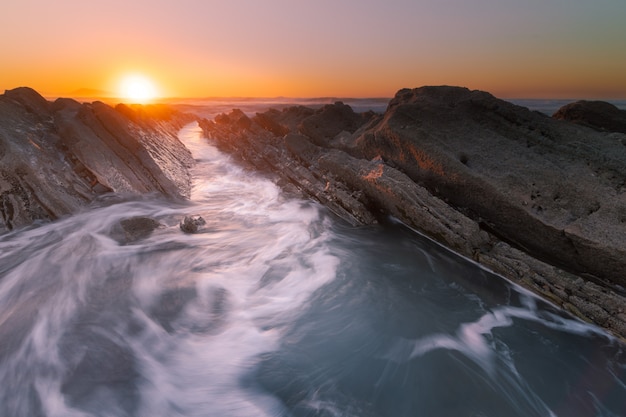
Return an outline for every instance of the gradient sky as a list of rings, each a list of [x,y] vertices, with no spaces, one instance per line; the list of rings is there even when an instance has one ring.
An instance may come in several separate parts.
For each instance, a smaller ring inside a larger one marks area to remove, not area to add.
[[[314,96],[391,97],[399,88],[446,84],[485,90],[504,98],[626,98],[626,0],[383,0],[221,0],[0,0],[0,91],[27,84],[47,96],[70,95],[78,89],[87,88],[115,92],[120,79],[126,73],[141,73],[151,78],[162,95],[183,97],[220,96],[309,97]]]

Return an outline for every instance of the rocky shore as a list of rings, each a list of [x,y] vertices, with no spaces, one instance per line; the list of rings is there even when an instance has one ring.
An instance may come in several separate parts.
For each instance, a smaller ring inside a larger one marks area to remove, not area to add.
[[[198,123],[211,141],[245,165],[272,177],[288,192],[315,199],[352,225],[372,224],[392,216],[426,236],[529,289],[582,318],[595,323],[626,340],[626,135],[621,128],[623,112],[596,102],[572,103],[550,117],[498,99],[487,93],[455,87],[426,87],[398,91],[384,114],[358,113],[340,102],[315,110],[301,106],[269,111],[250,117],[238,109]],[[98,199],[156,193],[166,198],[183,199],[189,197],[192,156],[175,135],[181,127],[197,118],[164,106],[110,106],[100,103],[82,104],[67,98],[49,102],[29,88],[19,88],[0,95],[0,233],[69,214]],[[126,241],[143,236],[134,223],[124,230]],[[140,219],[147,228],[157,227],[148,219]]]
[[[117,196],[157,193],[170,198],[187,198],[190,191],[189,167],[194,163],[191,154],[177,138],[177,130],[194,119],[164,106],[129,107],[121,104],[114,108],[102,103],[81,104],[71,99],[59,99],[50,103],[32,89],[23,87],[11,90],[0,96],[0,233],[41,221],[52,220],[71,213],[103,196],[110,196],[112,192]]]
[[[316,110],[300,107],[269,111],[250,117],[237,110],[200,123],[208,138],[249,166],[274,176],[285,188],[315,199],[352,224],[371,224],[388,214],[447,247],[530,289],[580,317],[599,324],[622,338],[626,337],[626,136],[601,126],[592,128],[546,116],[498,99],[487,93],[454,87],[424,87],[399,91],[383,115],[371,113],[357,114],[344,104],[338,103]]]

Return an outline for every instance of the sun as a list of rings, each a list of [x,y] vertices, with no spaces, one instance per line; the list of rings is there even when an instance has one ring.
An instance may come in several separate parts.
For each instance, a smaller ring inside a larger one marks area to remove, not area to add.
[[[119,88],[119,94],[121,98],[127,100],[131,103],[136,104],[134,103],[143,104],[152,101],[158,96],[156,88],[153,82],[148,77],[136,74],[126,76],[120,81]]]

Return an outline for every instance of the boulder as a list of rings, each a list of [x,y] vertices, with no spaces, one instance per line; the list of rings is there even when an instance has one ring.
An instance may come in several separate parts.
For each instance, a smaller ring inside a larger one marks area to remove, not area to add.
[[[370,114],[358,114],[354,112],[350,106],[346,105],[342,102],[338,102],[324,106],[313,114],[307,117],[299,124],[299,132],[305,135],[314,143],[321,146],[328,146],[330,141],[343,132],[353,133],[362,125],[367,121]]]
[[[200,216],[185,216],[183,220],[180,223],[180,229],[184,232],[189,234],[200,233],[202,226],[206,225],[206,221]]]
[[[152,232],[161,226],[161,223],[152,218],[143,216],[137,216],[123,219],[119,223],[115,225],[112,231],[112,237],[120,243],[123,244],[130,244],[146,238],[150,236]]]

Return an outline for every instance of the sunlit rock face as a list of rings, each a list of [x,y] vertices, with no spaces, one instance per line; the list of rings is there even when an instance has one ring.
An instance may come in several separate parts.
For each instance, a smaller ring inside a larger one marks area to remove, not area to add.
[[[294,185],[304,194],[316,199],[353,224],[366,224],[390,214],[448,247],[479,262],[553,300],[571,311],[626,336],[626,318],[623,314],[626,260],[626,147],[613,136],[571,123],[566,123],[495,98],[486,92],[444,86],[400,90],[382,115],[356,114],[341,102],[308,112],[299,107],[279,111],[272,110],[250,118],[238,111],[201,123],[205,133],[223,149],[234,154],[247,164],[280,177],[280,183]]]
[[[187,117],[162,107],[152,106],[131,108],[124,106],[114,108],[102,103],[81,104],[71,99],[59,99],[51,103],[30,88],[16,88],[0,96],[0,232],[14,229],[42,220],[50,220],[73,212],[102,195],[113,192],[118,194],[159,193],[170,198],[184,198],[189,195],[190,181],[188,169],[193,163],[190,153],[177,139],[176,132],[183,124],[189,121]]]
[[[587,101],[583,100],[568,104],[560,108],[553,116],[556,119],[569,121],[603,131],[626,133],[626,110],[621,110],[612,104],[601,101]]]

